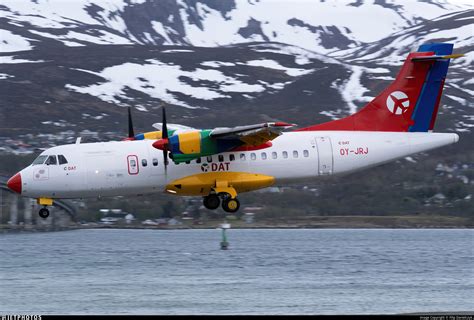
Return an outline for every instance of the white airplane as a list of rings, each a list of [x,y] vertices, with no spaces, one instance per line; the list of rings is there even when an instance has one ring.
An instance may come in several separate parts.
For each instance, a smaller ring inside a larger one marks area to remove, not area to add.
[[[183,196],[202,196],[204,206],[209,209],[216,209],[221,205],[226,212],[236,212],[239,208],[238,193],[255,190],[275,185],[312,181],[319,177],[356,171],[457,142],[460,137],[454,133],[432,133],[450,59],[461,55],[452,54],[453,45],[445,43],[424,44],[415,52],[409,54],[395,80],[380,94],[358,112],[345,118],[289,132],[282,132],[294,125],[280,122],[204,130],[199,130],[181,126],[168,126],[163,107],[163,123],[154,125],[161,130],[135,135],[129,110],[129,138],[123,141],[84,143],[56,146],[45,151],[30,165],[12,177],[8,182],[8,187],[23,196],[35,198],[42,207],[38,214],[45,219],[49,214],[47,207],[53,205],[53,199],[99,197],[123,195],[136,195],[160,192]]]

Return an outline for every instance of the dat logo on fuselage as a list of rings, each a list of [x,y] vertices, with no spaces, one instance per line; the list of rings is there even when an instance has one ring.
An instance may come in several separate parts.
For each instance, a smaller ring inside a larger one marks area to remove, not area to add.
[[[408,96],[403,92],[401,91],[395,91],[388,95],[386,102],[386,105],[389,111],[396,115],[400,115],[404,113],[408,110],[410,104]]]
[[[201,171],[205,172],[212,171],[212,172],[219,171],[229,171],[230,162],[225,162],[221,163],[210,163],[212,164],[205,163],[201,165]]]

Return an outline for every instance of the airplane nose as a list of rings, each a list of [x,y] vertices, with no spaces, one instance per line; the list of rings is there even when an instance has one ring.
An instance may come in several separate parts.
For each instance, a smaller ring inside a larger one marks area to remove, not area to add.
[[[7,184],[8,188],[17,193],[21,194],[22,190],[22,183],[21,174],[19,173],[17,173],[7,181]]]

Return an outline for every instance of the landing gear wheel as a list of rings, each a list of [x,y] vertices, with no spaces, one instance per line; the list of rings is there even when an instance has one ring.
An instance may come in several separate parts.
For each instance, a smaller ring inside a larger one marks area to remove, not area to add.
[[[44,219],[48,218],[48,217],[50,213],[48,209],[47,208],[43,208],[39,210],[39,216]]]
[[[240,202],[235,198],[233,199],[229,197],[230,198],[226,198],[222,203],[222,206],[223,210],[227,212],[232,213],[237,212],[240,207]]]
[[[214,210],[218,208],[220,204],[220,200],[218,196],[215,194],[211,194],[209,195],[204,197],[203,200],[203,204],[207,209]]]

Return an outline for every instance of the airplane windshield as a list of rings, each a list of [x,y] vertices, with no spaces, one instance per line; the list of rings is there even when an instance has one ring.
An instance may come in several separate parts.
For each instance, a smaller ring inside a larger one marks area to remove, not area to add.
[[[39,156],[33,161],[32,165],[36,165],[43,164],[47,158],[49,156],[45,155],[41,155]]]

